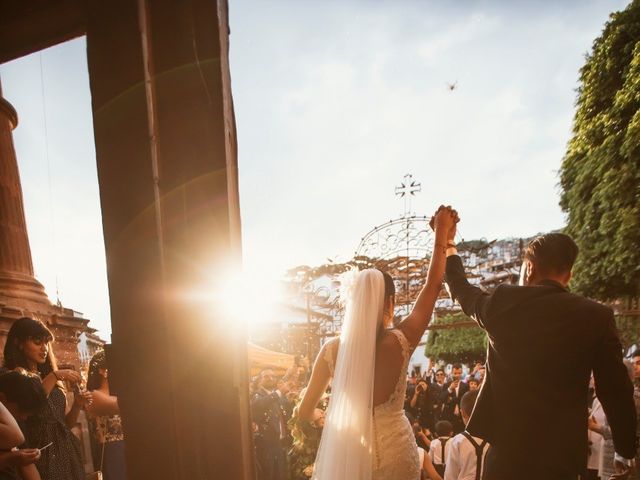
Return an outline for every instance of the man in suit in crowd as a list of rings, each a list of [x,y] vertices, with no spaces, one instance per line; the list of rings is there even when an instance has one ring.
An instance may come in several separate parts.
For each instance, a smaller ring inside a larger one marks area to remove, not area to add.
[[[616,454],[616,467],[623,477],[632,466],[636,451],[636,414],[633,397],[633,388],[622,360],[622,350],[611,309],[581,296],[570,293],[567,288],[578,249],[572,239],[564,234],[552,233],[535,238],[526,248],[521,273],[520,286],[502,285],[489,294],[468,282],[451,236],[446,247],[447,253],[446,281],[453,297],[458,300],[464,312],[487,331],[489,340],[486,377],[467,429],[473,435],[487,440],[493,446],[486,457],[485,480],[537,479],[554,480],[576,479],[586,469],[587,449],[588,388],[591,371],[595,377],[596,391],[611,426]],[[548,376],[549,371],[559,371],[559,375]],[[545,444],[544,455],[537,450]]]
[[[254,393],[251,403],[253,421],[257,426],[258,430],[255,440],[256,453],[258,464],[258,480],[285,480],[287,476],[287,460],[285,448],[288,436],[286,421],[283,405],[284,394],[276,389],[277,383],[273,370],[265,369],[260,372],[260,388]]]
[[[445,384],[446,376],[444,370],[440,368],[436,370],[434,377],[434,383],[438,385],[438,387],[442,389],[443,388]]]
[[[464,424],[462,420],[460,408],[460,402],[462,397],[469,389],[468,384],[461,382],[462,374],[462,365],[457,363],[452,366],[451,377],[451,381],[445,384],[442,389],[442,399],[443,407],[441,419],[449,421],[452,425],[454,430],[454,434],[458,434],[464,430]]]
[[[281,379],[277,381],[276,388],[276,392],[279,398],[280,408],[285,427],[293,414],[294,402],[288,397],[291,390],[291,384],[290,379],[285,376]],[[293,440],[290,432],[287,427],[281,440],[286,453],[286,451],[291,447]]]

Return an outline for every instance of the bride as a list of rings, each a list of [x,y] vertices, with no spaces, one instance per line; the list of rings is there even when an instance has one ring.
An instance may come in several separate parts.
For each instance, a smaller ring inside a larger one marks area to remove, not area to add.
[[[310,420],[314,409],[332,379],[332,393],[314,469],[313,480],[417,480],[421,477],[418,452],[412,429],[403,411],[408,361],[429,323],[442,283],[445,266],[447,246],[453,241],[458,218],[455,210],[441,205],[432,221],[435,232],[434,247],[426,283],[419,295],[412,311],[395,329],[390,328],[394,314],[395,286],[390,276],[374,268],[346,274],[341,286],[341,295],[346,302],[345,319],[340,337],[326,343],[317,357],[308,387],[298,410],[300,420]]]

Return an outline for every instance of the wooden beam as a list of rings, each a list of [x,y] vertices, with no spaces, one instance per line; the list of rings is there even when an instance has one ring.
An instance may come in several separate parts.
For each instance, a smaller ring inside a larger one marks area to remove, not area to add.
[[[240,249],[235,140],[235,131],[228,70],[226,0],[90,0],[87,45],[95,139],[112,320],[112,349],[107,355],[111,385],[117,390],[125,430],[128,478],[163,480],[221,479],[248,480],[253,478],[248,389],[247,344],[241,321],[224,310],[220,294]]]
[[[87,17],[87,0],[0,0],[0,63],[4,63],[72,39],[84,35],[86,31]]]

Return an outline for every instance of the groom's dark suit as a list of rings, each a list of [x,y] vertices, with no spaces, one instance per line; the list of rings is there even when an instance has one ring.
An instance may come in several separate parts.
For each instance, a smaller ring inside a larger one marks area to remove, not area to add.
[[[456,255],[447,258],[446,281],[453,297],[458,300],[466,314],[472,317],[488,334],[489,340],[486,378],[467,428],[469,432],[490,442],[494,450],[494,466],[519,469],[519,479],[524,479],[533,469],[578,474],[586,468],[587,450],[588,385],[592,370],[595,378],[597,395],[603,406],[612,430],[616,452],[628,459],[635,458],[635,435],[636,415],[633,398],[633,388],[622,360],[621,346],[617,334],[612,311],[604,306],[569,292],[559,284],[550,281],[534,286],[519,286],[501,285],[491,295],[468,283],[461,258]]]

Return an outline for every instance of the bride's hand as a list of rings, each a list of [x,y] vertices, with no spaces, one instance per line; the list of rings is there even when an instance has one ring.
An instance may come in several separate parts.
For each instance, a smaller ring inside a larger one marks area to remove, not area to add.
[[[459,220],[457,212],[450,206],[443,206],[441,205],[431,220],[430,223],[431,228],[435,230],[439,230],[447,232],[447,239],[452,241],[456,230],[456,224]]]

